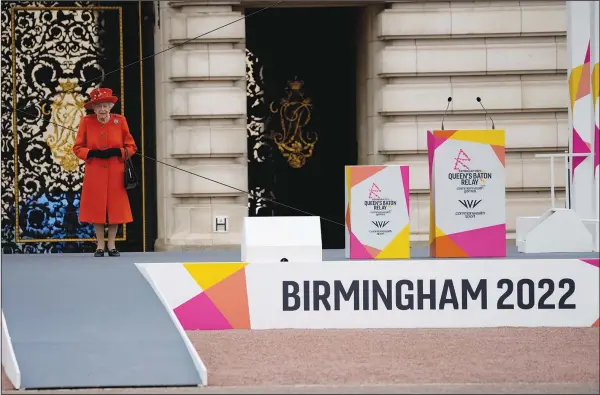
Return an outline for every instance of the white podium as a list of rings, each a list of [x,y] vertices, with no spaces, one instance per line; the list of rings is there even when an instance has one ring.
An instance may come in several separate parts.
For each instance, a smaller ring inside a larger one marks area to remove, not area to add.
[[[428,147],[430,182],[430,256],[442,258],[473,257],[506,257],[506,208],[505,185],[505,130],[437,130],[428,132]]]
[[[346,210],[345,219],[346,239],[345,248],[346,258],[355,259],[401,259],[410,258],[409,166],[390,165],[388,166],[345,166],[345,204]]]

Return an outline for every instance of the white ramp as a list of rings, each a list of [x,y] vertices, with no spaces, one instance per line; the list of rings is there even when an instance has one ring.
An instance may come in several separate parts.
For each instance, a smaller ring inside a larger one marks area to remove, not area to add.
[[[1,324],[2,332],[2,354],[1,352],[2,363],[5,373],[15,389],[20,389],[21,385],[21,374],[13,347],[12,342],[4,314],[2,310],[2,320]]]
[[[244,222],[241,249],[241,261],[251,263],[296,262],[322,262],[322,246],[320,217],[314,216],[294,216],[292,217],[244,217]]]

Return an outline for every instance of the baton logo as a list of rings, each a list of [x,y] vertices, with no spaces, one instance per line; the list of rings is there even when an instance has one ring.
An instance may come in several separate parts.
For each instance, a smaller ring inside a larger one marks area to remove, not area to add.
[[[380,194],[381,190],[377,185],[378,184],[373,183],[369,191],[369,199],[380,199],[380,197],[378,194],[379,192]]]
[[[455,171],[464,170],[470,170],[466,163],[464,162],[470,162],[471,160],[469,156],[461,149],[460,149],[455,160],[454,169]]]

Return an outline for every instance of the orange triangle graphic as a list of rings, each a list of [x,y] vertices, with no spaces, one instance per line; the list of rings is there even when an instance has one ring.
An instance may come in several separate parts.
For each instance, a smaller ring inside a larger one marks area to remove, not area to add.
[[[250,322],[245,274],[245,270],[240,270],[235,273],[205,291],[204,291],[231,325],[233,329],[250,329]]]
[[[351,186],[353,187],[368,178],[380,171],[386,168],[386,166],[358,166],[353,168],[352,166],[350,176],[351,174]]]
[[[351,229],[350,216],[350,210],[349,205],[346,210],[346,214],[345,218],[346,222],[346,226],[350,229]]]
[[[438,137],[447,139],[452,137],[452,135],[457,131],[455,130],[446,130],[440,131],[442,130],[438,130],[434,131],[434,137]]]
[[[382,250],[376,249],[376,248],[365,245],[363,245],[364,247],[371,256],[371,257],[375,258],[381,251]]]
[[[503,167],[505,167],[505,147],[501,146],[494,145],[490,145],[493,150],[501,163],[502,163]]]
[[[447,236],[440,236],[435,239],[434,244],[434,255],[432,256],[439,257],[457,258],[464,257],[469,257],[456,243]]]
[[[579,83],[578,92],[577,90],[576,100],[577,100],[591,93],[591,84],[590,63],[585,63],[583,66],[583,70]]]
[[[596,320],[592,325],[592,327],[600,327],[600,318]]]

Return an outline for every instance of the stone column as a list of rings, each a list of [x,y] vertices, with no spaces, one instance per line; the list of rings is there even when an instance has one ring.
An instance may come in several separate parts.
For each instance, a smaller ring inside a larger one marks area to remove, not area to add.
[[[231,246],[240,244],[242,218],[247,215],[247,174],[245,68],[245,26],[242,10],[234,8],[239,1],[220,1],[183,1],[159,2],[160,27],[156,29],[156,52],[190,40],[183,45],[156,56],[157,154],[158,159],[185,171],[158,164],[157,175],[158,205],[158,236],[155,250],[174,250]],[[214,233],[213,224],[218,216],[228,217],[228,228],[226,233]]]
[[[378,109],[380,98],[379,94],[385,82],[378,74],[381,52],[385,45],[379,38],[379,23],[378,16],[385,8],[385,4],[376,4],[365,7],[359,21],[358,31],[360,30],[357,57],[357,105],[358,117],[357,121],[358,131],[357,135],[359,151],[358,160],[358,165],[377,165],[385,162],[386,157],[379,153],[378,130],[381,126],[383,117],[379,114]]]
[[[590,48],[592,1],[567,1],[567,46],[569,63],[568,70],[568,76],[570,100],[569,111],[569,124],[570,132],[569,151],[574,154],[592,154],[588,157],[575,157],[571,159],[570,171],[571,175],[571,207],[583,219],[593,218],[594,212],[593,200],[594,196],[593,182],[594,178],[594,160],[592,150],[593,138],[593,103],[591,91]]]

